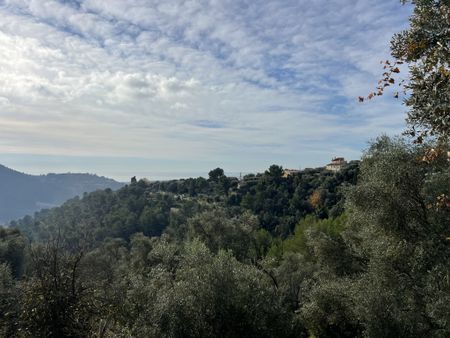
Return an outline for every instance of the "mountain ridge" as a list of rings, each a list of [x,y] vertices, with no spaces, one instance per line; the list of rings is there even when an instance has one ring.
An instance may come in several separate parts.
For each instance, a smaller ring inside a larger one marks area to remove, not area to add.
[[[60,205],[69,199],[87,192],[109,188],[115,190],[121,188],[124,184],[103,176],[99,176],[95,174],[81,173],[50,173],[42,175],[33,175],[21,172],[0,164],[0,223],[6,223],[33,213],[44,208],[48,208]]]

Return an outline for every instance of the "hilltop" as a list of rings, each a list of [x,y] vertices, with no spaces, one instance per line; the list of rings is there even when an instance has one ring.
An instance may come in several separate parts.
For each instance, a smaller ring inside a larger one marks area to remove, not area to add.
[[[90,174],[67,173],[63,174],[31,175],[17,171],[0,164],[0,223],[4,223],[16,219],[43,209],[58,206],[69,199],[87,192],[109,188],[115,190],[123,186],[123,184],[108,178]]]

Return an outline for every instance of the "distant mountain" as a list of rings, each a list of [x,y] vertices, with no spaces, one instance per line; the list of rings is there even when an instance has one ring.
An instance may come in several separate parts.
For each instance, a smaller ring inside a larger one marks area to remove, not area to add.
[[[108,188],[115,190],[121,188],[123,184],[108,178],[90,174],[74,174],[70,173],[64,174],[30,175],[13,170],[0,164],[0,224],[31,214],[44,208],[48,208],[58,206],[67,200],[83,193]]]

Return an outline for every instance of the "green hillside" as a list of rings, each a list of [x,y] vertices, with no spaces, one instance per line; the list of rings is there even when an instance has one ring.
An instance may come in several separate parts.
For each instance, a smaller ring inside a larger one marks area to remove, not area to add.
[[[368,150],[361,163],[353,162],[341,172],[332,173],[320,168],[304,171],[295,176],[282,177],[282,168],[273,165],[263,174],[246,177],[247,183],[226,177],[220,169],[211,170],[209,179],[203,178],[162,182],[135,181],[116,191],[108,189],[72,199],[61,206],[12,223],[10,228],[0,230],[0,328],[4,337],[26,336],[39,337],[264,337],[446,337],[450,332],[448,320],[450,287],[447,279],[450,255],[449,168],[446,153],[437,151],[431,163],[421,156],[429,146],[412,146],[401,141],[381,138]]]
[[[88,174],[51,174],[38,176],[25,174],[0,165],[0,224],[29,215],[44,208],[48,208],[57,206],[69,199],[84,193],[106,188],[117,189],[124,185],[111,179]]]

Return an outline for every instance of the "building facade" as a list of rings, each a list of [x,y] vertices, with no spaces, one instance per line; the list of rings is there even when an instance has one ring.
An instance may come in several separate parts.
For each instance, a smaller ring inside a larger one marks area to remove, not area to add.
[[[326,165],[326,169],[331,171],[336,172],[340,171],[347,163],[343,157],[337,157],[332,159],[331,163],[330,163]]]

